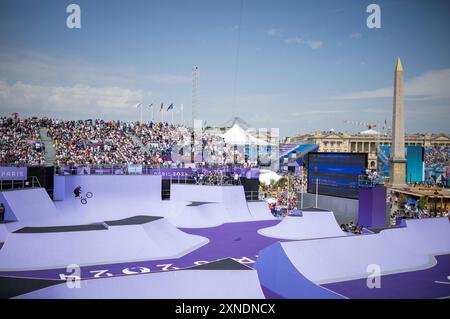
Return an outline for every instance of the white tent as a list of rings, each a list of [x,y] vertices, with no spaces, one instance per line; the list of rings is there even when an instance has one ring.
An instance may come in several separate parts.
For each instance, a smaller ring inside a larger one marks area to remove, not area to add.
[[[362,135],[380,135],[380,133],[375,130],[371,129],[366,130],[359,133]]]
[[[261,169],[260,172],[259,179],[260,183],[267,185],[270,185],[272,181],[273,182],[276,182],[282,178],[282,176],[273,171],[265,169]]]
[[[232,145],[255,145],[266,146],[268,143],[253,136],[248,133],[243,129],[236,123],[225,133],[222,136],[227,144]]]

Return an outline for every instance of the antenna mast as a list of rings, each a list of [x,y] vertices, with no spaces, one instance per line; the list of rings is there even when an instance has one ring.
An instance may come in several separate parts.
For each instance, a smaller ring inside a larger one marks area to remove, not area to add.
[[[198,76],[199,69],[198,71],[198,66],[194,66],[192,70],[192,124],[192,128],[194,128],[194,127],[195,120],[197,116],[198,96]]]

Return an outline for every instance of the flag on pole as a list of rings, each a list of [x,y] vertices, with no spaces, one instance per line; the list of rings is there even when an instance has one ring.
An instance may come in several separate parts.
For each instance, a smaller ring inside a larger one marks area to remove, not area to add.
[[[161,103],[160,110],[161,113],[163,110],[163,106],[164,108],[163,103]]]
[[[172,102],[172,105],[171,103],[167,109],[168,112],[170,110],[173,109],[174,106]]]

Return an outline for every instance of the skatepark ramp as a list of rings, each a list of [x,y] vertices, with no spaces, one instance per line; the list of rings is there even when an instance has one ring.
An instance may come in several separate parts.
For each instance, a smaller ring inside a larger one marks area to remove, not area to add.
[[[252,210],[250,208],[245,198],[244,190],[242,186],[213,186],[201,185],[171,184],[171,212],[168,218],[178,227],[194,228],[199,227],[213,227],[225,223],[264,220],[268,220],[273,219],[273,216],[262,208],[259,204],[251,204]]]
[[[248,201],[247,204],[249,210],[254,220],[274,220],[275,218],[271,212],[266,201]]]
[[[334,283],[367,278],[368,274],[368,266],[376,264],[379,268],[382,276],[415,271],[429,268],[436,264],[436,255],[450,254],[450,224],[448,218],[433,218],[431,219],[408,220],[405,228],[386,229],[377,234],[319,239],[277,243],[270,246],[260,251],[256,266],[261,283],[265,287],[284,297],[291,298],[325,298],[329,291],[319,285]],[[312,289],[302,289],[308,286]],[[317,291],[316,287],[322,288]]]
[[[47,228],[42,233],[35,229],[30,233],[10,233],[0,252],[0,271],[65,268],[70,264],[84,265],[107,264],[174,258],[178,258],[208,243],[208,239],[200,236],[188,234],[176,228],[164,218],[158,218],[142,224],[135,224],[115,226],[109,226],[102,230],[70,231],[53,231],[49,232]]]
[[[151,273],[128,275],[106,278],[84,280],[80,282],[82,289],[70,289],[66,283],[55,284],[55,282],[48,281],[47,287],[26,293],[15,297],[21,299],[70,299],[133,298],[140,299],[144,298],[165,299],[263,299],[264,295],[259,283],[257,272],[230,259],[226,259],[210,263],[206,265],[196,266],[186,269],[167,272]]]
[[[310,210],[305,209],[301,211],[303,216],[287,216],[278,224],[274,226],[258,230],[259,234],[269,237],[287,240],[301,240],[323,238],[331,237],[346,236],[346,233],[342,231],[335,218],[332,212],[314,209]]]
[[[38,225],[45,223],[45,221],[57,218],[58,214],[56,208],[44,188],[31,188],[27,189],[13,190],[0,192],[0,202],[5,205],[5,221],[17,222],[19,223],[9,223],[5,224],[7,229],[17,227],[17,224]]]
[[[75,215],[76,220],[80,222],[96,222],[111,219],[117,219],[124,218],[135,215],[146,215],[161,216],[161,177],[152,175],[76,175],[72,176],[55,176],[55,187],[54,198],[57,209],[67,215]],[[75,197],[74,191],[78,186],[82,189],[79,197]]]
[[[9,233],[9,231],[7,229],[5,224],[1,224],[0,222],[0,243],[1,243],[5,242],[7,237]],[[1,249],[1,244],[0,247]]]

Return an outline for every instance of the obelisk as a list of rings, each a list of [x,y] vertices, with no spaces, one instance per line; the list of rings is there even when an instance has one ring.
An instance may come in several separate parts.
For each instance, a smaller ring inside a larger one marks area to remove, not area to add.
[[[401,188],[406,186],[406,171],[405,148],[404,110],[403,90],[403,68],[400,59],[398,57],[395,72],[394,88],[393,109],[392,132],[392,141],[389,165],[390,177],[389,186],[393,188]]]

